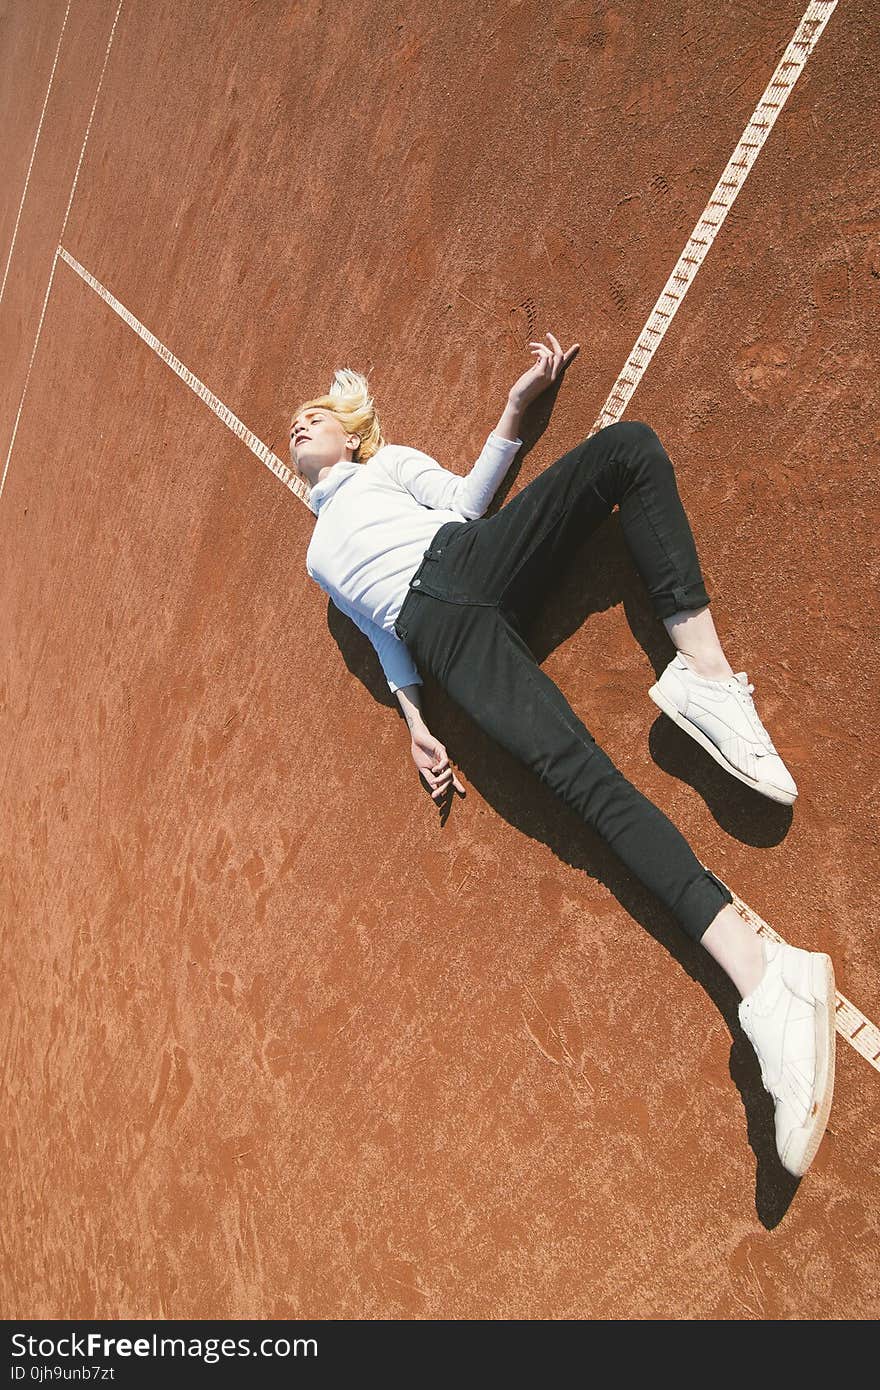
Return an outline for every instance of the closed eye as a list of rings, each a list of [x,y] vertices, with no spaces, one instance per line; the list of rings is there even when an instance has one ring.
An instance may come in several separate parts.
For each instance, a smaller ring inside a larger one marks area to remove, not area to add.
[[[316,414],[304,418],[307,424],[309,420],[320,422],[323,416]],[[292,438],[296,430],[296,425],[292,425],[290,433]]]

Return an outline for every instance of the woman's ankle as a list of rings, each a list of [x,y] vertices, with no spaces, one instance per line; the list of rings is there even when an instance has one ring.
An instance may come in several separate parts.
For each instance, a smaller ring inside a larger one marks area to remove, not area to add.
[[[701,943],[712,957],[720,964],[736,987],[742,998],[747,997],[758,985],[763,977],[766,964],[761,940],[739,914],[731,903],[721,909],[701,938]]]

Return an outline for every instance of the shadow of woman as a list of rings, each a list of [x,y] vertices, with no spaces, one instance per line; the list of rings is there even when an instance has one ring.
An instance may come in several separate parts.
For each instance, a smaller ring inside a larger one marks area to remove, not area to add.
[[[671,915],[619,860],[604,840],[504,749],[490,740],[428,673],[424,677],[431,726],[442,733],[443,743],[456,750],[455,763],[497,813],[531,839],[544,843],[560,859],[604,885],[626,911],[710,996],[724,1020],[731,1038],[729,1072],[741,1095],[747,1122],[747,1137],[756,1159],[756,1212],[763,1225],[770,1230],[782,1221],[799,1183],[780,1164],[775,1143],[772,1100],[761,1084],[758,1061],[738,1022],[739,993],[715,961],[683,932]],[[671,657],[672,645],[633,566],[615,511],[586,541],[559,577],[552,599],[512,615],[539,663],[584,626],[589,616],[623,603],[629,626],[659,676]],[[730,776],[665,717],[659,714],[650,731],[649,750],[658,766],[695,788],[726,833],[756,848],[779,844],[791,823],[791,809],[771,803]],[[329,624],[348,665],[381,703],[399,707],[388,689],[366,637],[330,603]],[[441,824],[448,818],[453,798],[449,797],[440,808]]]

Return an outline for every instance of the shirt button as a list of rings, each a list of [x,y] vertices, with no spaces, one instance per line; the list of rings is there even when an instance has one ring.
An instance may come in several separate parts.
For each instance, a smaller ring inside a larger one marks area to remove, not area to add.
[[[415,586],[419,585],[421,581],[418,577],[413,580],[413,585]]]

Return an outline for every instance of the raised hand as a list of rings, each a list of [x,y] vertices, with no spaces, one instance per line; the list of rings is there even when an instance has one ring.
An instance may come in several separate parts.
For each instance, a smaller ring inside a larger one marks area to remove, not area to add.
[[[521,408],[525,407],[548,387],[566,368],[579,349],[580,343],[575,343],[565,352],[553,334],[548,332],[545,336],[550,340],[551,346],[536,342],[530,342],[528,346],[537,360],[514,384],[509,393],[509,400]]]

